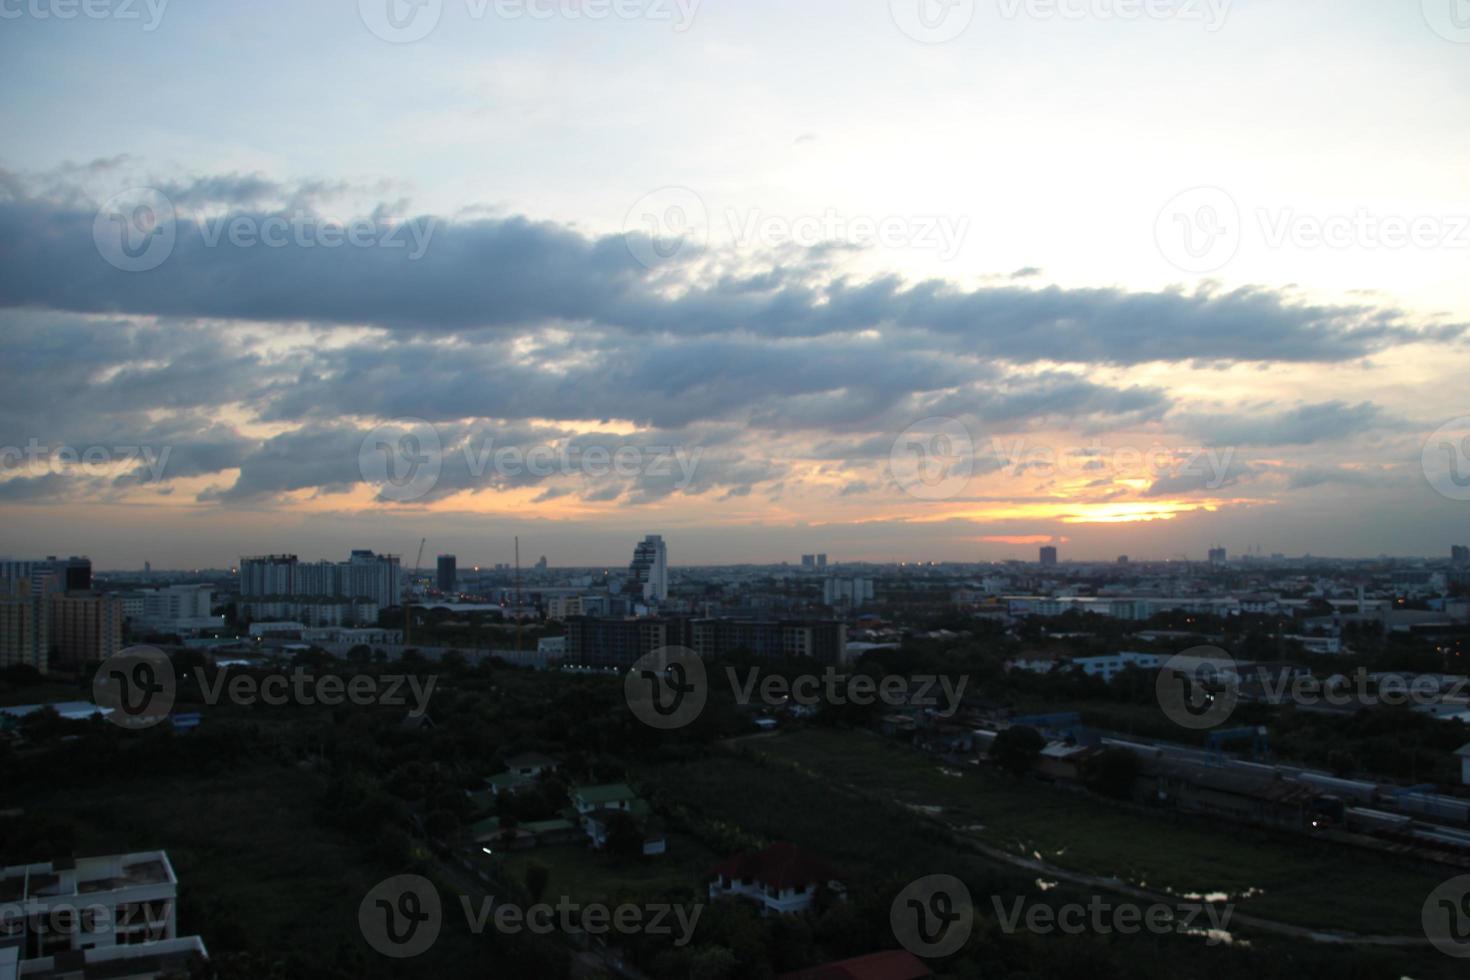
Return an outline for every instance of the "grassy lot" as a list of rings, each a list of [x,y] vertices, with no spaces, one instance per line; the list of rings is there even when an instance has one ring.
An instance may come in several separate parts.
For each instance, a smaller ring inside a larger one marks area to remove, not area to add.
[[[504,875],[511,881],[523,882],[526,865],[537,860],[551,869],[545,896],[569,896],[578,903],[613,900],[628,895],[652,895],[685,888],[700,894],[704,889],[707,870],[718,858],[694,838],[680,834],[669,834],[669,852],[664,855],[644,858],[622,857],[595,851],[584,845],[566,845],[515,852],[501,859]]]
[[[1456,872],[1414,865],[1368,852],[1241,826],[1126,810],[1095,799],[987,771],[968,770],[960,776],[948,775],[934,758],[870,733],[809,729],[774,739],[749,743],[747,749],[781,761],[816,779],[829,780],[912,806],[941,807],[939,819],[985,844],[1034,857],[1071,870],[1117,877],[1142,887],[1184,895],[1227,894],[1242,911],[1300,925],[1373,933],[1420,934],[1420,913],[1425,896]]]

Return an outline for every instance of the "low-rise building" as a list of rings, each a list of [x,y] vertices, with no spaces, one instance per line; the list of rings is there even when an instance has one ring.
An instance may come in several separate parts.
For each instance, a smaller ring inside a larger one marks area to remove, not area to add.
[[[794,844],[781,842],[759,851],[736,855],[712,868],[713,879],[709,886],[710,899],[737,897],[752,900],[759,905],[763,914],[792,914],[806,911],[813,906],[820,890],[828,889],[837,897],[846,896],[843,875],[824,861],[797,848]]]

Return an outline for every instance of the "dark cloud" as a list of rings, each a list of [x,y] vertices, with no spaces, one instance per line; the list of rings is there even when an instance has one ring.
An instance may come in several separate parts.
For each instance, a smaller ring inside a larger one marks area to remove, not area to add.
[[[1340,401],[1329,401],[1273,411],[1267,410],[1240,413],[1190,414],[1174,417],[1190,434],[1213,445],[1226,446],[1244,445],[1269,446],[1302,445],[1353,438],[1367,432],[1401,423],[1369,401],[1352,404]]]

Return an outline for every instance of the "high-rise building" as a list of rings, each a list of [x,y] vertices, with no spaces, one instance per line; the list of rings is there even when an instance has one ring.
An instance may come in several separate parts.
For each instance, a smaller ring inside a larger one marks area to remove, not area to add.
[[[1208,560],[1211,565],[1223,565],[1227,563],[1228,557],[1228,552],[1226,548],[1222,547],[1215,547],[1208,550]]]
[[[829,578],[824,581],[824,603],[829,606],[848,605],[855,607],[861,606],[866,601],[874,598],[873,579],[851,578]]]
[[[804,554],[801,559],[801,564],[804,569],[811,569],[815,567],[815,555],[811,554]]]
[[[49,598],[51,644],[54,651],[49,667],[74,670],[91,661],[100,661],[117,654],[122,648],[123,603],[117,595],[72,592],[52,594]]]
[[[649,535],[635,547],[635,554],[629,570],[632,581],[638,586],[645,601],[655,602],[667,600],[668,593],[667,549],[664,541],[660,535]]]
[[[1457,564],[1461,564],[1470,563],[1470,546],[1456,545],[1451,548],[1452,561]]]
[[[816,567],[819,569],[824,569],[828,563],[828,556],[825,554],[816,554]]]
[[[438,555],[437,562],[437,587],[440,592],[449,595],[455,594],[457,590],[457,557],[453,555]]]
[[[398,604],[401,585],[399,557],[390,555],[378,555],[369,550],[353,550],[347,562],[301,563],[294,554],[241,558],[239,583],[241,598],[304,596],[340,597],[368,599],[384,608]]]
[[[1050,567],[1058,565],[1058,549],[1053,546],[1042,546],[1039,551],[1039,559],[1042,566]]]
[[[287,596],[296,594],[296,571],[298,560],[296,555],[272,555],[253,557],[242,557],[239,568],[239,590],[242,597]]]
[[[32,667],[40,673],[47,673],[49,665],[50,637],[50,618],[46,594],[34,592],[30,579],[13,580],[0,578],[0,668],[23,665]]]
[[[549,567],[548,558],[543,555],[539,559],[535,566],[537,570],[544,571],[548,570]]]
[[[50,556],[43,560],[24,560],[0,559],[0,579],[18,580],[30,579],[38,592],[42,591],[41,580],[48,575],[55,578],[54,585],[45,590],[86,591],[91,588],[91,563],[89,558],[75,556],[65,559]]]

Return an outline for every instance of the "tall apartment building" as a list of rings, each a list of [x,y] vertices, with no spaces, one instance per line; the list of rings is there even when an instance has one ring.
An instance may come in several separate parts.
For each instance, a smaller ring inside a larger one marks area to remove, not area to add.
[[[1039,549],[1039,558],[1041,566],[1050,567],[1056,566],[1058,562],[1058,551],[1056,547],[1052,546],[1044,546]]]
[[[1454,545],[1451,549],[1451,557],[1453,563],[1460,564],[1465,564],[1470,563],[1470,546]]]
[[[30,579],[0,579],[0,668],[21,665],[30,666],[42,674],[49,670],[50,634],[50,617],[46,594],[34,593]]]
[[[271,596],[283,596],[296,594],[296,571],[298,560],[296,555],[271,555],[255,557],[242,557],[239,568],[239,592],[242,597]]]
[[[438,591],[447,595],[451,595],[457,592],[457,559],[455,555],[438,555],[437,562],[437,578],[436,582]]]
[[[75,670],[90,661],[104,660],[122,650],[123,602],[117,595],[88,593],[53,594],[48,597],[51,652],[49,667],[55,669]]]
[[[92,568],[90,558],[74,556],[66,559],[50,556],[43,560],[26,560],[0,559],[0,578],[14,581],[24,579],[31,581],[37,593],[53,591],[86,591],[91,589]],[[52,578],[52,585],[41,589],[42,580]]]
[[[190,961],[207,959],[207,950],[198,936],[179,938],[177,918],[178,882],[166,852],[154,851],[74,860],[70,859],[0,868],[0,980],[30,977],[63,980],[103,977],[128,980],[185,974]]]
[[[665,601],[668,597],[667,547],[661,535],[649,535],[636,546],[633,560],[630,566],[630,575],[633,582],[640,590],[645,600],[652,602]]]

